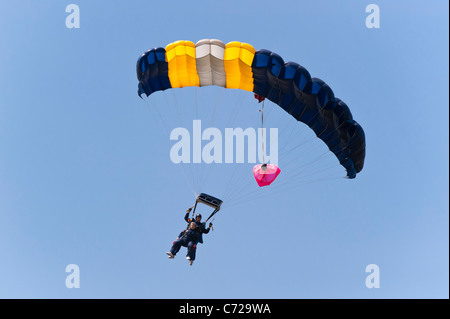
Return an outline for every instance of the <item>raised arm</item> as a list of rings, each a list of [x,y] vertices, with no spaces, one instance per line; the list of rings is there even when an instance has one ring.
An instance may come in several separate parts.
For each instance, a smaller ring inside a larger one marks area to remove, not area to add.
[[[201,232],[205,234],[208,234],[211,228],[212,224],[211,222],[210,225],[207,229],[206,227],[206,224],[204,223],[202,223]]]
[[[193,222],[193,220],[189,218],[189,215],[193,207],[191,207],[187,209],[186,213],[184,218],[187,223],[190,223],[192,220]]]

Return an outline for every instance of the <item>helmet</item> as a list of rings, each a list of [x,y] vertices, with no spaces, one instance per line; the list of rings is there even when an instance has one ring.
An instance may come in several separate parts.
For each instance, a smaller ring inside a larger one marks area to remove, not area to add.
[[[199,212],[198,214],[196,214],[195,218],[200,217],[201,220],[202,216]]]

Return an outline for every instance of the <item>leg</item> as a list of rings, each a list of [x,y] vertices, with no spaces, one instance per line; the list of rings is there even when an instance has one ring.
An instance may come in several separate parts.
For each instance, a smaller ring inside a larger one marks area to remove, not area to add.
[[[196,252],[197,243],[192,241],[188,243],[188,249],[187,256],[191,258],[189,259],[193,261],[195,260]]]
[[[172,247],[170,251],[174,256],[177,254],[181,247],[182,246],[186,246],[186,245],[183,239],[179,239],[179,240],[174,241]]]

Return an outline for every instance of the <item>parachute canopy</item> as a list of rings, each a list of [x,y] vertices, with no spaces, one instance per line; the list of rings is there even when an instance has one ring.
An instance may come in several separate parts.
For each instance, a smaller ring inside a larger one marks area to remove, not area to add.
[[[190,41],[179,41],[168,44],[165,48],[159,47],[146,52],[137,60],[138,94],[148,96],[155,92],[172,88],[215,85],[227,88],[239,89],[252,92],[262,98],[266,98],[278,105],[296,119],[308,125],[336,156],[340,163],[346,169],[348,178],[354,178],[363,168],[365,156],[365,135],[363,129],[354,119],[347,105],[335,96],[330,87],[319,78],[312,78],[305,68],[294,62],[285,62],[278,54],[264,49],[256,51],[250,44],[238,42],[225,43],[215,39],[202,39],[195,44]]]

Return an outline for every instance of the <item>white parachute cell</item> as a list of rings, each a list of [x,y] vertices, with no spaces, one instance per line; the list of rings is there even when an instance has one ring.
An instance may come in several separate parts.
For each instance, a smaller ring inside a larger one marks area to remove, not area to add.
[[[226,85],[226,76],[223,58],[225,50],[225,45],[222,41],[214,39],[204,39],[196,42],[196,57],[197,71],[200,81],[200,86],[204,86],[213,85],[225,87]]]

